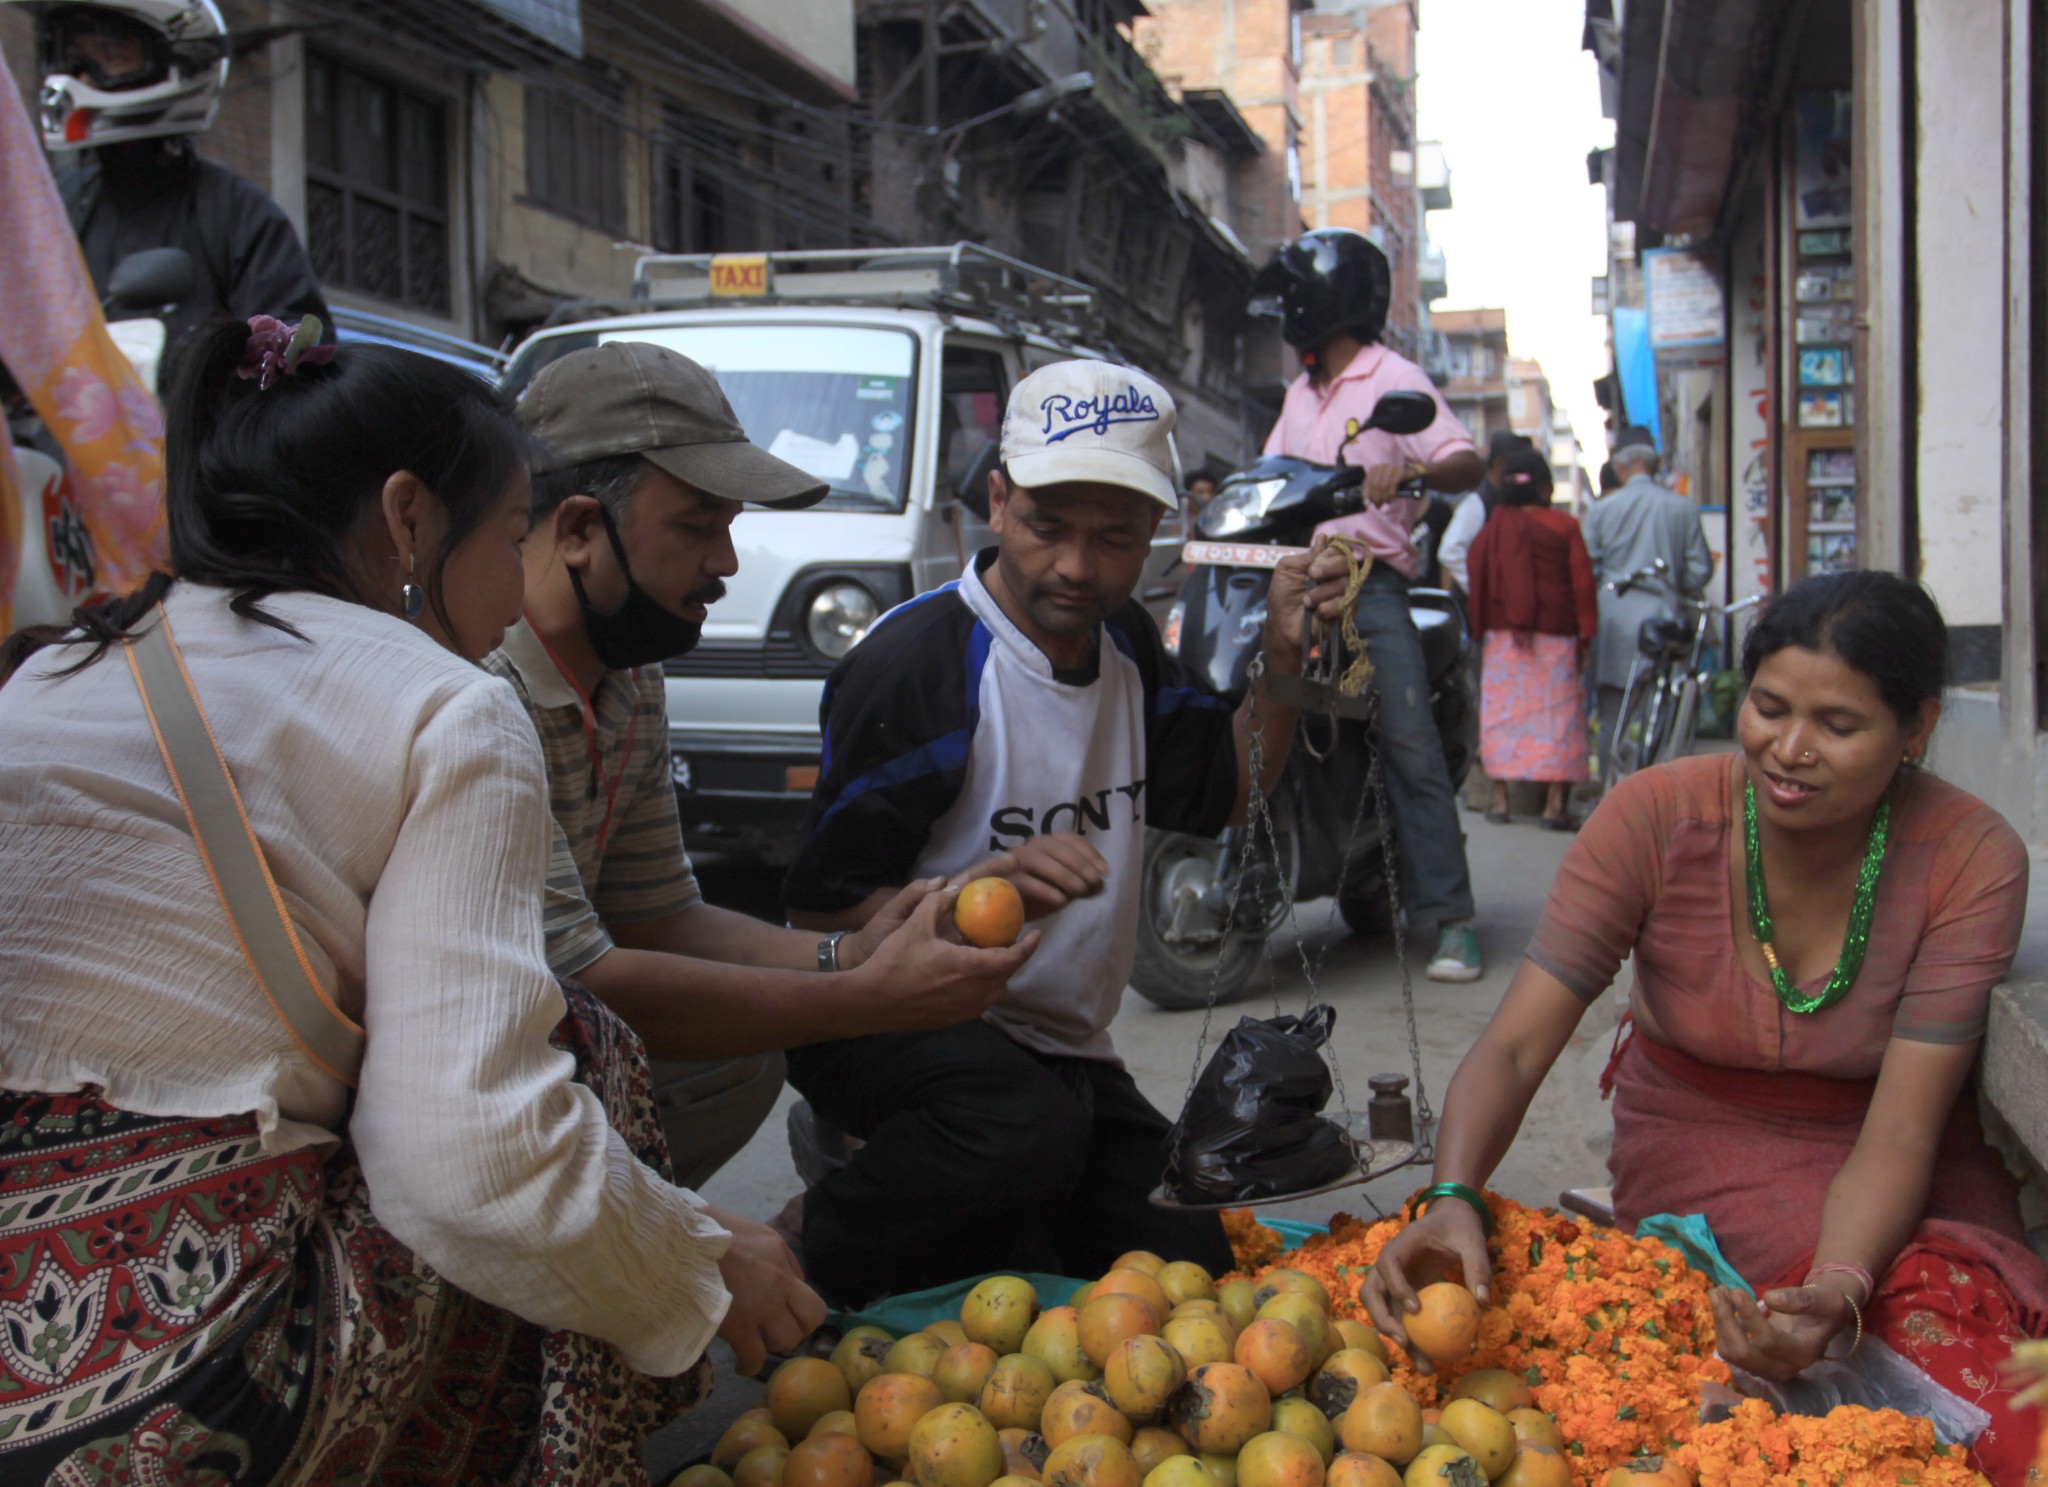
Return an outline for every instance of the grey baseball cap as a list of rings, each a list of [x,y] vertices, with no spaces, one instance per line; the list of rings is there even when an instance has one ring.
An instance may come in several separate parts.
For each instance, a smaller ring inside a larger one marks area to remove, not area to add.
[[[721,498],[781,508],[801,508],[816,504],[828,493],[826,483],[751,443],[712,373],[691,359],[654,343],[620,340],[569,352],[541,370],[518,403],[519,417],[544,446],[542,469],[556,470],[618,455],[637,454],[699,491]]]

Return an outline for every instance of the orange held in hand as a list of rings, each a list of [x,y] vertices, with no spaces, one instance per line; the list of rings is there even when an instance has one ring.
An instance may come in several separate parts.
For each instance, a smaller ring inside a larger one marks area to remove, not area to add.
[[[1439,1282],[1423,1287],[1417,1294],[1420,1311],[1403,1317],[1403,1325],[1416,1349],[1433,1362],[1467,1357],[1473,1350],[1479,1333],[1480,1309],[1476,1299],[1465,1287],[1449,1282]]]
[[[972,880],[961,889],[954,908],[955,921],[963,936],[979,948],[999,948],[1013,945],[1022,930],[1025,916],[1021,894],[1008,880],[996,876]]]

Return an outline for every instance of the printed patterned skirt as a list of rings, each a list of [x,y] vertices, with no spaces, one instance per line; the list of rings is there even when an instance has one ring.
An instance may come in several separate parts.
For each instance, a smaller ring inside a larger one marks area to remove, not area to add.
[[[1575,637],[1489,629],[1484,635],[1480,745],[1481,764],[1488,779],[1509,781],[1576,782],[1588,779],[1589,743],[1585,711],[1585,694],[1577,663]]]
[[[375,1221],[353,1152],[264,1154],[251,1116],[193,1119],[146,1117],[112,1107],[88,1091],[67,1095],[0,1091],[0,1482],[88,1487],[119,1484],[403,1484],[516,1483],[646,1487],[640,1443],[710,1389],[708,1362],[673,1380],[634,1374],[608,1345],[578,1334],[550,1333],[472,1298],[441,1279]],[[584,990],[564,984],[570,1012],[553,1034],[640,1158],[667,1176],[669,1164],[638,1038]]]

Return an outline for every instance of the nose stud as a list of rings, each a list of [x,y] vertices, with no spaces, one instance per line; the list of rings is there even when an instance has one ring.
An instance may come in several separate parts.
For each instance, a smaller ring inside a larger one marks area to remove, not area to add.
[[[1817,755],[1812,751],[1807,751],[1800,756],[1800,762],[1809,764],[1815,761]]]

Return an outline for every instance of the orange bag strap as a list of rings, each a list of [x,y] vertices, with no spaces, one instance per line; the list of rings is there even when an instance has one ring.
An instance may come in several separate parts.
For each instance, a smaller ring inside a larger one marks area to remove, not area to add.
[[[276,1016],[315,1065],[344,1084],[355,1085],[364,1055],[364,1029],[342,1012],[320,984],[274,878],[172,634],[167,615],[159,605],[148,628],[124,640],[124,650],[153,733],[201,857],[244,959]]]

